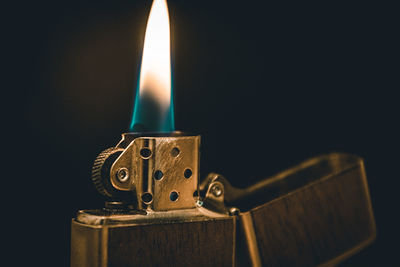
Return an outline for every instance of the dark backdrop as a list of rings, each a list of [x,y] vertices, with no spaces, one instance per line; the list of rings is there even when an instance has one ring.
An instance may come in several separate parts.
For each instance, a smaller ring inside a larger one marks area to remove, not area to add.
[[[365,2],[356,4],[342,3],[282,3],[254,1],[191,1],[169,0],[171,23],[176,129],[202,134],[201,176],[213,171],[223,173],[234,185],[245,186],[289,167],[309,157],[333,151],[354,153],[364,158],[378,230],[377,242],[344,264],[378,266],[399,263],[397,255],[398,232],[397,219],[398,156],[395,127],[398,123],[398,106],[393,90],[400,88],[392,83],[395,72],[392,48],[396,33],[391,27],[394,23],[390,7],[378,6]],[[103,201],[90,182],[91,163],[100,151],[116,144],[129,125],[146,23],[151,1],[46,1],[18,3],[6,25],[11,36],[3,41],[10,46],[6,51],[11,81],[4,90],[15,92],[2,99],[16,110],[3,112],[9,120],[5,131],[14,135],[4,143],[13,147],[8,151],[14,164],[10,174],[11,188],[5,188],[11,200],[18,199],[18,213],[23,215],[18,228],[27,230],[12,239],[16,248],[25,243],[30,244],[22,256],[40,265],[62,266],[69,264],[70,221],[78,209],[101,208]]]

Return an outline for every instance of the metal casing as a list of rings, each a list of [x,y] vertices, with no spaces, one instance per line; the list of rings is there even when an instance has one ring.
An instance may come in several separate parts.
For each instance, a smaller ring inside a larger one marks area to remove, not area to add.
[[[165,219],[165,212],[147,215],[107,215],[101,216],[90,214],[90,211],[82,211],[76,219],[72,220],[71,231],[71,267],[138,266],[235,266],[236,222],[235,217],[223,216],[204,216],[194,209],[181,214],[166,211],[173,215]],[[89,219],[84,216],[92,217]],[[80,218],[83,222],[79,222]]]
[[[332,266],[349,257],[373,242],[376,236],[376,229],[364,166],[363,160],[357,156],[334,153],[312,159],[266,180],[264,184],[259,184],[250,189],[253,194],[258,190],[257,194],[261,196],[263,192],[268,194],[264,196],[265,203],[251,209],[240,214],[240,223],[241,239],[238,243],[243,242],[250,263],[254,266],[316,266],[323,265]]]

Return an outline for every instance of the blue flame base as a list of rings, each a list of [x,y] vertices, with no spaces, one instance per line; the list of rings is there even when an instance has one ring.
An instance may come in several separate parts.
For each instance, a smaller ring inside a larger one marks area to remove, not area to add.
[[[145,95],[139,96],[137,91],[132,119],[129,130],[132,132],[171,132],[175,131],[173,101],[171,101],[170,106],[168,110],[162,110],[157,102],[150,95]]]

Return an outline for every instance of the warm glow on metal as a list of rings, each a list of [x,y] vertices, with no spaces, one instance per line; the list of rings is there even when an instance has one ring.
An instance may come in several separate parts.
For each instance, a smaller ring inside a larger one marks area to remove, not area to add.
[[[146,30],[140,74],[139,88],[136,94],[136,98],[133,116],[131,126],[131,131],[149,131],[166,132],[174,130],[173,107],[171,81],[171,64],[170,41],[170,30],[168,9],[166,0],[154,0],[151,9]]]

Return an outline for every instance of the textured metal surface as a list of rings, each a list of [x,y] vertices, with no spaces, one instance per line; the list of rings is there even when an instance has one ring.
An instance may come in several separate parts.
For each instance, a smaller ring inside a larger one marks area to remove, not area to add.
[[[376,231],[364,170],[360,166],[346,170],[341,173],[327,177],[298,190],[270,202],[248,212],[252,218],[257,238],[258,248],[264,265],[271,266],[314,266],[322,264],[335,264],[350,256],[370,243],[375,239]]]
[[[107,197],[117,196],[121,192],[117,192],[117,190],[110,184],[109,175],[104,175],[106,171],[110,168],[116,158],[122,153],[123,149],[114,147],[106,149],[99,154],[94,162],[92,169],[92,180],[98,192],[103,195]]]
[[[200,136],[169,136],[167,137],[138,137],[132,140],[131,142],[113,164],[110,171],[110,177],[112,185],[118,190],[135,192],[137,197],[138,205],[138,209],[144,209],[149,208],[156,211],[161,211],[191,208],[195,207],[195,202],[193,195],[197,190],[198,185],[199,157]],[[122,182],[118,177],[118,171],[125,167],[129,173],[129,177]],[[162,174],[157,178],[157,173]]]
[[[211,174],[203,184],[206,189],[218,182],[224,185],[225,190],[225,202],[227,206],[236,205],[242,211],[239,216],[242,235],[238,243],[245,243],[244,249],[239,252],[242,258],[248,258],[244,265],[251,264],[255,266],[302,266],[333,265],[352,255],[372,242],[376,235],[376,230],[365,172],[363,160],[356,156],[345,154],[331,154],[314,158],[245,189],[238,189],[231,186],[223,176]],[[215,199],[211,197],[210,202],[214,203]]]
[[[104,209],[92,210],[84,210],[78,211],[75,221],[84,224],[97,226],[104,225],[139,225],[148,224],[165,223],[186,222],[199,221],[207,219],[215,219],[226,218],[227,216],[223,214],[216,213],[198,206],[197,208],[192,209],[172,210],[170,211],[162,212],[135,210],[111,212]]]
[[[204,266],[235,266],[236,224],[235,218],[216,214],[204,210],[205,213],[191,209],[183,214],[178,212],[157,212],[146,215],[112,215],[100,214],[94,215],[89,211],[91,224],[85,223],[88,218],[83,218],[78,215],[78,219],[84,220],[85,222],[72,221],[71,231],[72,235],[71,246],[71,266],[97,266]],[[95,221],[96,216],[101,219]],[[194,212],[198,213],[194,217]]]

